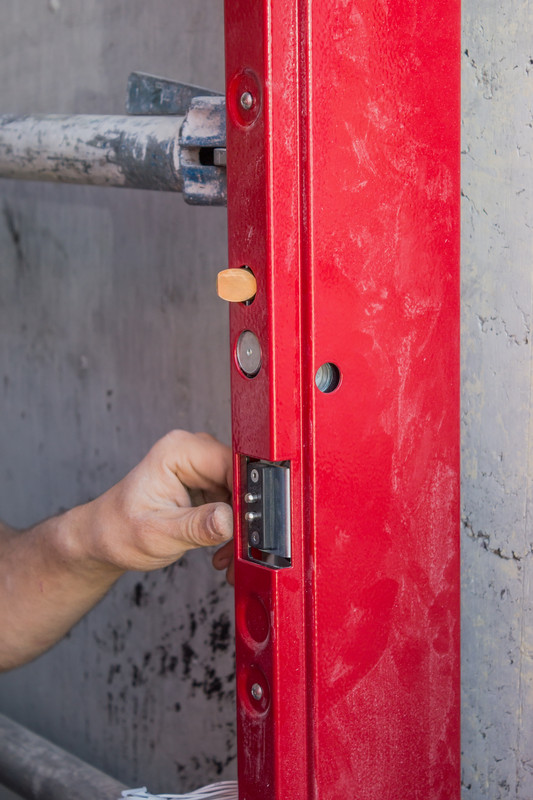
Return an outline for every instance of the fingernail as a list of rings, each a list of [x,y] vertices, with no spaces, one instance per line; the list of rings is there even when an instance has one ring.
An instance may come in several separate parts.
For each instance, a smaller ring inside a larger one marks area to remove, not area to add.
[[[212,517],[213,526],[216,533],[222,541],[231,539],[233,535],[233,513],[231,507],[222,503],[217,505],[213,512]]]

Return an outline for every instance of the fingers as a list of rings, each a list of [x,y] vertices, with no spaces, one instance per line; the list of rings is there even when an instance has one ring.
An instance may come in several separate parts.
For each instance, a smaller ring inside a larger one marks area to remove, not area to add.
[[[230,505],[225,501],[230,499],[232,457],[230,449],[206,434],[195,435],[175,430],[158,441],[143,460],[121,481],[93,503],[99,522],[93,526],[93,548],[97,559],[119,566],[123,569],[149,570],[166,566],[181,557],[186,551],[197,547],[219,545],[231,539],[233,532],[233,513]],[[193,505],[195,499],[200,505]]]
[[[228,542],[214,554],[212,561],[214,568],[221,571],[225,569],[227,570],[226,577],[229,584],[234,585],[234,541]]]
[[[233,513],[231,507],[223,502],[215,504],[207,504],[182,510],[179,515],[179,532],[176,536],[191,547],[212,546],[230,540],[233,535]]]
[[[181,481],[184,485],[193,490],[205,490],[220,499],[227,499],[228,492],[232,487],[232,455],[231,448],[205,433],[195,434],[184,431],[177,430],[171,432],[157,442],[149,453],[148,457],[159,461]]]
[[[230,541],[218,550],[217,550],[213,556],[212,561],[214,568],[218,570],[222,570],[227,569],[233,557],[234,547],[233,541]]]

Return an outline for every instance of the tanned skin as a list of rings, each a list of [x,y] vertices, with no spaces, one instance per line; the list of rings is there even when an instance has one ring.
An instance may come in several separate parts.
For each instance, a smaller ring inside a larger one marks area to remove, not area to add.
[[[53,645],[89,610],[100,600],[120,576],[129,570],[149,571],[170,565],[190,549],[227,542],[232,537],[232,510],[230,505],[232,484],[231,450],[207,434],[194,434],[174,430],[158,441],[142,461],[122,480],[95,500],[19,532],[0,522],[0,670],[7,670],[34,659]],[[213,559],[218,569],[232,568],[231,553],[223,548]]]

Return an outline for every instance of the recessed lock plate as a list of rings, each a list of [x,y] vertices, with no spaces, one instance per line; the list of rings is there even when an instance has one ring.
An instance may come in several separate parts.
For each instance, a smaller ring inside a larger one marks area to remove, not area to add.
[[[275,568],[291,567],[290,485],[290,467],[288,462],[275,463],[244,458],[245,476],[243,483],[243,528],[246,542],[245,551],[248,559]]]

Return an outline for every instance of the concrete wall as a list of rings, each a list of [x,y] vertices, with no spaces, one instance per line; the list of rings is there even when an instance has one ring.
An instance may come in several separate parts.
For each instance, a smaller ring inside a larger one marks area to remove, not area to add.
[[[532,468],[531,405],[531,341],[533,185],[532,151],[533,141],[533,8],[522,0],[465,0],[463,7],[463,275],[463,655],[463,762],[464,798],[518,798],[528,800],[533,797],[533,645],[531,472]]]
[[[187,207],[180,196],[107,189],[0,182],[0,514],[9,523],[21,527],[95,496],[127,472],[158,437],[174,426],[207,431],[229,442],[230,435],[227,306],[215,296],[215,274],[226,258],[225,210]],[[146,783],[153,792],[174,792],[235,775],[235,746],[231,591],[211,568],[209,553],[196,553],[165,572],[130,575],[49,655],[0,679],[0,710],[132,786]],[[112,0],[41,0],[29,3],[2,0],[0,34],[1,109],[5,112],[123,113],[128,72],[134,68],[223,90],[222,3],[217,0]]]
[[[226,309],[214,296],[213,275],[225,258],[224,211],[187,208],[180,198],[132,192],[3,183],[0,187],[0,369],[2,400],[0,507],[6,520],[20,526],[96,495],[126,472],[162,432],[176,425],[229,437]],[[532,89],[531,8],[526,0],[464,0],[463,277],[463,768],[465,800],[533,797],[533,638],[531,590],[531,365]],[[123,579],[109,597],[53,652],[28,667],[0,679],[0,709],[131,785],[147,783],[153,791],[175,791],[234,774],[233,673],[230,594],[210,568],[206,554],[196,554],[173,570]],[[3,0],[0,32],[1,106],[4,111],[121,113],[128,70],[138,68],[222,89],[222,5],[220,0],[113,0],[36,0],[32,4]]]

